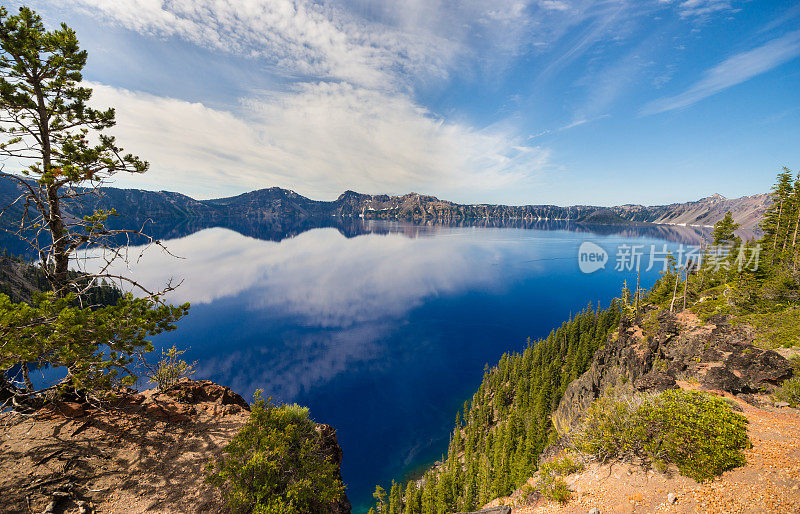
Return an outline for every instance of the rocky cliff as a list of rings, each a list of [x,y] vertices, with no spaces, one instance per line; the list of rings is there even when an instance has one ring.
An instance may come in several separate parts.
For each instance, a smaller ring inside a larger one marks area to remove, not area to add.
[[[642,324],[634,324],[628,319],[624,318],[619,330],[595,355],[590,369],[568,385],[552,419],[556,430],[563,435],[591,403],[609,389],[649,392],[658,392],[677,387],[678,381],[698,384],[701,388],[745,395],[768,390],[792,375],[792,367],[787,359],[776,352],[753,346],[753,341],[744,328],[732,326],[726,316],[718,316],[704,323],[688,310],[674,316],[667,311],[647,313]]]

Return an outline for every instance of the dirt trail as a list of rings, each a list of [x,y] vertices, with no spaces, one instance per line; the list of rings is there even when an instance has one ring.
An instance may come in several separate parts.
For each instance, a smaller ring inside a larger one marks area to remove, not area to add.
[[[86,501],[86,507],[97,513],[184,512],[212,512],[220,510],[221,500],[219,493],[205,483],[205,466],[246,422],[249,414],[237,405],[227,404],[226,388],[193,381],[201,393],[220,393],[218,398],[210,398],[188,405],[151,391],[136,395],[128,408],[120,410],[87,409],[77,404],[62,404],[58,413],[42,411],[32,416],[8,413],[0,415],[0,512],[43,512],[52,499],[53,491],[68,491],[58,512],[79,512],[79,502]]]

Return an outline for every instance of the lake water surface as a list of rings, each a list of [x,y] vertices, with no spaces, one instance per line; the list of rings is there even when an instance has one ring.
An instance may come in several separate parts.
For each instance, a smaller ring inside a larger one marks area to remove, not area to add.
[[[504,352],[524,349],[527,337],[538,339],[589,303],[607,305],[620,291],[624,279],[635,285],[635,272],[614,270],[618,245],[643,245],[643,251],[699,242],[700,231],[686,228],[595,228],[540,224],[533,228],[419,226],[401,223],[359,222],[355,230],[331,227],[284,233],[271,239],[256,231],[209,227],[165,242],[179,260],[153,249],[132,269],[138,278],[155,288],[173,277],[184,282],[169,298],[172,302],[192,301],[192,309],[177,331],[155,338],[156,347],[189,347],[185,359],[198,362],[197,378],[206,378],[230,386],[249,400],[257,388],[280,402],[295,402],[308,406],[314,420],[335,426],[344,455],[342,472],[356,513],[365,509],[375,484],[407,475],[439,458],[446,449],[454,415],[479,384],[485,363],[494,364]],[[578,247],[590,240],[609,252],[607,267],[587,275],[578,268]],[[642,274],[642,287],[649,287],[656,278],[659,265]]]

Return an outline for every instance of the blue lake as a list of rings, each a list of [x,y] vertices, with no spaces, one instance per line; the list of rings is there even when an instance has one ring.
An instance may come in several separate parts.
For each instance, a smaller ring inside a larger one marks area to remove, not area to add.
[[[684,227],[594,228],[539,224],[532,228],[425,226],[399,223],[359,222],[356,230],[329,227],[290,231],[274,239],[221,227],[205,228],[165,242],[179,260],[153,249],[132,269],[138,278],[154,288],[173,277],[184,282],[169,298],[174,302],[192,301],[192,311],[175,332],[156,337],[156,347],[189,347],[185,359],[199,362],[196,376],[228,385],[249,400],[257,388],[280,402],[296,402],[309,407],[314,420],[335,426],[344,455],[343,474],[355,512],[365,511],[375,485],[408,475],[439,458],[446,448],[455,413],[478,386],[486,363],[493,365],[504,352],[524,349],[527,338],[538,339],[589,303],[606,305],[620,292],[624,279],[635,285],[635,270],[615,270],[619,245],[642,245],[642,287],[649,287],[659,275],[660,262],[646,272],[651,246],[659,253],[665,244],[674,251],[680,243],[699,244],[702,230]],[[588,240],[608,251],[607,266],[589,275],[578,270],[578,248]]]

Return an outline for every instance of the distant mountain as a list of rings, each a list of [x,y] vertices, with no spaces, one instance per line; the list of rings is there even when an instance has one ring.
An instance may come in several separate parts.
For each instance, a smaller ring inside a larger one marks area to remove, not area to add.
[[[647,207],[639,205],[625,205],[612,208],[623,218],[634,221],[644,221],[661,224],[702,225],[712,226],[724,216],[730,210],[734,218],[744,228],[749,229],[757,226],[766,209],[771,203],[771,195],[766,193],[733,199],[728,199],[718,194],[692,202]]]
[[[729,211],[744,229],[754,228],[769,203],[770,195],[764,194],[731,199],[716,195],[696,201],[659,206],[625,205],[609,207],[579,205],[575,206],[537,205],[512,206],[483,204],[459,204],[415,193],[400,196],[370,195],[347,191],[331,202],[312,200],[292,191],[274,187],[225,198],[206,200],[196,200],[183,194],[163,191],[157,192],[133,189],[103,188],[104,196],[71,213],[76,216],[84,215],[94,209],[114,207],[123,219],[152,219],[157,221],[186,219],[209,223],[235,219],[260,221],[326,219],[341,217],[346,218],[407,220],[434,220],[444,222],[487,220],[568,221],[587,224],[612,225],[647,223],[700,226],[711,226]],[[19,194],[16,184],[8,180],[0,180],[0,208],[4,207]],[[5,213],[1,225],[5,226],[20,211],[18,207]]]

